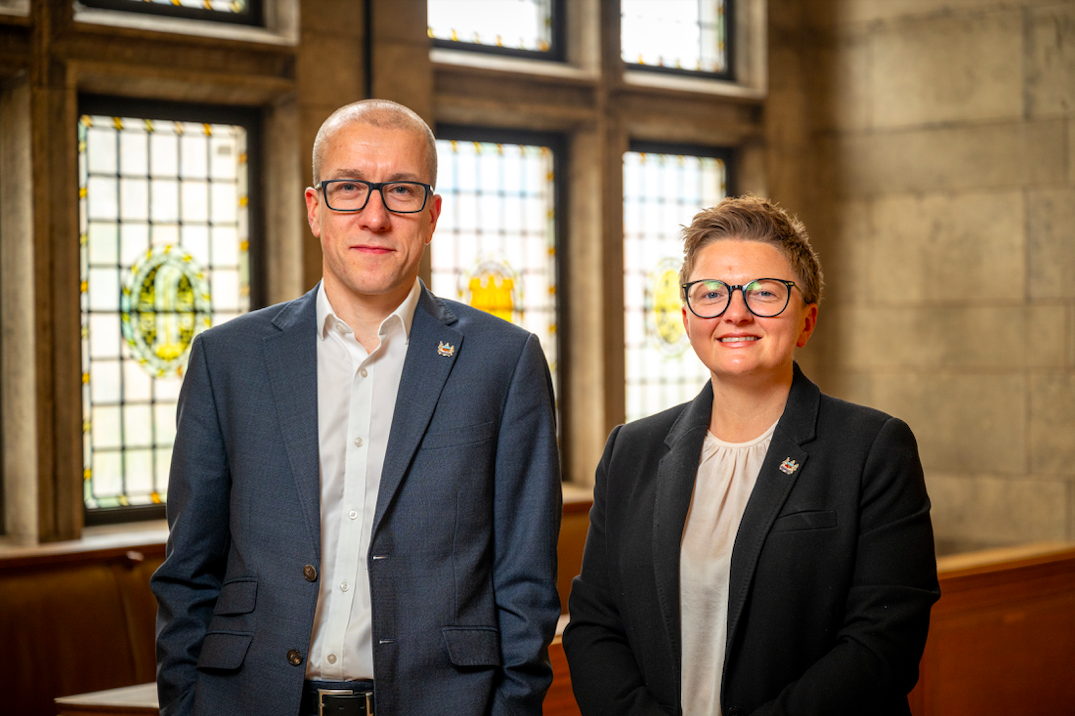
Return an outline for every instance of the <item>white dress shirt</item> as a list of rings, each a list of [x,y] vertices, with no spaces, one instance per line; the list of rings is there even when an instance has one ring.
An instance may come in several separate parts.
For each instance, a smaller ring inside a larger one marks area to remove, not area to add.
[[[383,465],[414,314],[420,292],[418,279],[401,305],[381,322],[377,333],[381,344],[369,355],[346,323],[338,318],[321,284],[317,296],[317,365],[321,508],[321,553],[320,588],[306,673],[307,679],[339,681],[373,678],[372,624],[367,558]]]
[[[764,434],[746,443],[727,443],[708,432],[706,436],[681,544],[680,561],[680,588],[682,663],[681,701],[683,716],[721,716],[720,694],[725,657],[731,555],[738,529],[776,427],[775,422]]]

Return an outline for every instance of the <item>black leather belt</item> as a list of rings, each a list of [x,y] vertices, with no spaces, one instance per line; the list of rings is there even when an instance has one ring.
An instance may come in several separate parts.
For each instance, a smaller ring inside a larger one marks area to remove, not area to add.
[[[374,716],[374,687],[372,680],[346,682],[305,681],[301,705],[301,716]]]

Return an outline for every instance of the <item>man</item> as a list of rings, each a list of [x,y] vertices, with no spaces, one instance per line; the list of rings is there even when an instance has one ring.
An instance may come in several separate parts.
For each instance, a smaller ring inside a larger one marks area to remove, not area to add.
[[[416,113],[391,102],[372,100],[344,106],[324,122],[314,144],[314,186],[305,191],[309,223],[323,250],[323,281],[302,298],[243,316],[202,334],[194,341],[181,397],[168,497],[169,555],[151,582],[158,601],[158,688],[162,716],[198,714],[312,716],[318,714],[437,715],[538,714],[552,674],[545,655],[560,611],[555,584],[560,497],[551,380],[536,337],[486,313],[434,297],[417,278],[419,263],[440,215],[434,135]]]

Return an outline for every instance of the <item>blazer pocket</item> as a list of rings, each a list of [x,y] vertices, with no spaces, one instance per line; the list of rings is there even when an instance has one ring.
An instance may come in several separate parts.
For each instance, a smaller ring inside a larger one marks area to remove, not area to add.
[[[238,578],[227,581],[222,586],[213,613],[215,615],[234,615],[250,613],[254,610],[256,601],[257,580],[253,578]]]
[[[833,511],[805,511],[777,517],[771,532],[786,532],[835,528],[837,524],[837,513]]]
[[[218,632],[208,632],[203,641],[202,647],[197,664],[199,669],[219,669],[232,670],[237,669],[242,665],[252,638],[252,634],[239,632]]]
[[[424,449],[433,449],[456,446],[487,441],[493,437],[496,425],[494,421],[480,424],[432,432],[426,435],[420,446]]]
[[[501,665],[499,630],[494,627],[442,627],[442,634],[451,661],[454,665],[464,667],[497,667]]]

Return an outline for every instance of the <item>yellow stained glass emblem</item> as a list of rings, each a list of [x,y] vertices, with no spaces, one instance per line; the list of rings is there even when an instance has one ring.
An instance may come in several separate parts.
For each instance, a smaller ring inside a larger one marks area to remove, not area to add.
[[[654,347],[667,357],[674,357],[682,354],[690,343],[683,328],[680,296],[679,277],[680,259],[666,258],[661,261],[648,277],[644,305],[647,335]]]
[[[153,248],[131,267],[121,293],[121,324],[125,340],[141,366],[153,377],[180,376],[193,337],[202,330],[211,311],[211,300],[208,286],[202,270],[188,253],[176,246],[167,245]]]
[[[489,260],[479,264],[468,274],[464,275],[464,286],[461,291],[465,302],[473,307],[484,311],[510,322],[516,322],[516,307],[520,304],[517,294],[520,287],[517,276],[507,263],[502,261]]]

